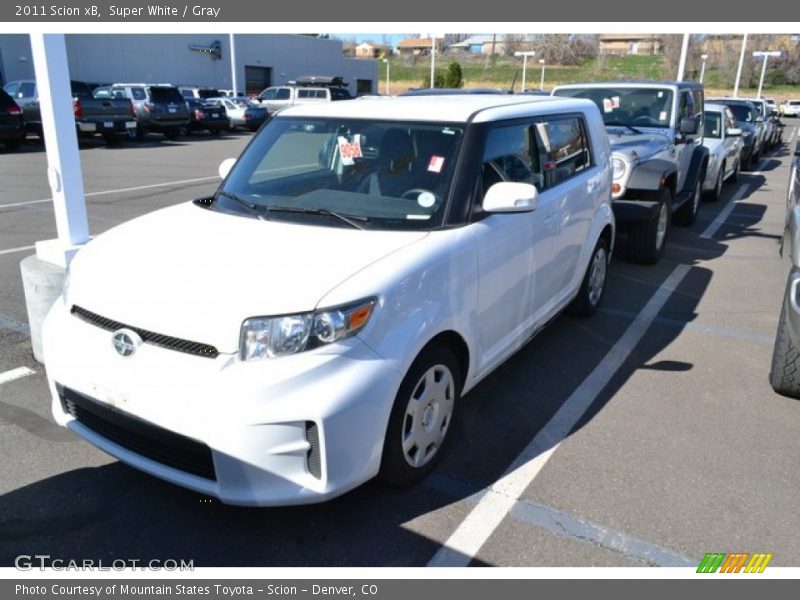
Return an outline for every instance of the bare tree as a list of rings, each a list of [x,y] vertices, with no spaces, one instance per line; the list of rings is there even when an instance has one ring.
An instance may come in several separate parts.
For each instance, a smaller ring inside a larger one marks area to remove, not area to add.
[[[586,59],[597,55],[597,40],[592,36],[583,36],[564,34],[546,34],[535,46],[538,58],[544,58],[548,64],[571,65],[577,65],[583,63]]]

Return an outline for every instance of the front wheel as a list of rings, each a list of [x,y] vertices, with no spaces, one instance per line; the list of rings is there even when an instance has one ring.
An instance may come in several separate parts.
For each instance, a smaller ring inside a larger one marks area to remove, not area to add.
[[[595,247],[577,296],[568,307],[567,312],[575,316],[587,317],[596,313],[602,299],[605,287],[609,258],[607,243],[601,237]]]
[[[674,220],[677,225],[684,226],[690,226],[695,223],[699,213],[699,209],[702,196],[702,183],[705,178],[705,171],[700,172],[691,196],[680,208],[675,211]]]
[[[392,409],[385,437],[379,478],[390,484],[400,486],[410,485],[423,479],[432,472],[440,459],[451,430],[456,407],[460,399],[461,375],[458,362],[450,348],[441,344],[434,344],[425,349],[413,363],[401,384]]]
[[[720,167],[719,171],[715,180],[714,188],[710,190],[705,193],[706,198],[710,201],[718,201],[721,195],[724,179],[725,163],[722,163]]]
[[[771,387],[779,394],[795,398],[800,398],[800,353],[791,340],[789,333],[789,325],[785,304],[781,311],[778,329],[774,346],[769,379]]]
[[[629,229],[627,252],[627,257],[630,261],[643,264],[656,264],[660,259],[664,251],[668,229],[670,224],[672,195],[669,189],[662,187],[654,192],[650,192],[644,195],[643,200],[655,200],[658,204],[657,214],[649,220],[630,224]]]

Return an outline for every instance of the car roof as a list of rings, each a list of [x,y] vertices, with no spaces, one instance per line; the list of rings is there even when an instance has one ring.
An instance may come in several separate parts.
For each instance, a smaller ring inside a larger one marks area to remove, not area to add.
[[[704,111],[709,111],[724,112],[724,109],[728,107],[723,103],[714,101],[705,101],[704,104]]]
[[[377,96],[362,97],[348,102],[301,104],[284,109],[276,116],[282,118],[291,116],[418,121],[449,122],[487,121],[497,118],[507,118],[532,112],[543,112],[554,109],[563,112],[570,109],[576,111],[597,110],[596,106],[589,100],[545,96],[478,94],[463,94],[465,95],[383,97]]]
[[[659,81],[651,80],[612,80],[606,81],[581,82],[559,85],[553,89],[570,88],[601,87],[661,87],[696,88],[702,88],[703,84],[698,82],[690,81],[685,81],[663,80]]]

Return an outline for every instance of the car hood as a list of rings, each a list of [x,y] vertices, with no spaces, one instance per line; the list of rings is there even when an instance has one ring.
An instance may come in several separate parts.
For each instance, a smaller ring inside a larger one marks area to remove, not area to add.
[[[187,203],[158,211],[130,221],[99,236],[78,252],[70,267],[69,303],[126,325],[170,336],[213,345],[222,353],[237,352],[241,322],[248,317],[288,314],[313,310],[325,295],[348,278],[386,256],[425,237],[427,232],[387,232],[304,225],[275,221],[265,221],[215,212]]]
[[[609,128],[608,130],[610,143],[612,152],[625,155],[629,161],[646,159],[662,151],[670,145],[671,141],[666,135],[653,133],[643,133],[639,134],[625,133],[621,130],[616,128]]]

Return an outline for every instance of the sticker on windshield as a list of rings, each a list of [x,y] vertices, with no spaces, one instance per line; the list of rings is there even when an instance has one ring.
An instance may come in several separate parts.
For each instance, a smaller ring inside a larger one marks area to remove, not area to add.
[[[434,194],[430,192],[424,191],[419,194],[417,198],[418,205],[424,208],[428,208],[432,207],[435,203],[435,198]]]
[[[661,111],[659,114],[659,121],[666,121],[667,117],[667,112],[665,111]]]
[[[620,97],[618,96],[608,98],[604,98],[603,103],[604,110],[606,113],[611,112],[615,109],[620,107]]]
[[[340,136],[338,138],[338,145],[343,165],[354,165],[354,158],[362,158],[362,153],[360,143],[360,136],[357,136],[352,143],[347,141],[346,137]]]
[[[432,155],[427,169],[429,172],[440,173],[443,167],[444,161],[444,157],[440,156]]]

